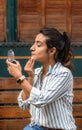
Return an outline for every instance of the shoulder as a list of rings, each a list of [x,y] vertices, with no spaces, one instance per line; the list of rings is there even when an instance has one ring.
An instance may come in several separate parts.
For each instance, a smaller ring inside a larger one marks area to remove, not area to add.
[[[58,63],[57,64],[56,70],[55,68],[53,72],[54,73],[57,75],[62,75],[60,76],[64,75],[62,76],[68,76],[73,77],[71,70],[66,67],[64,67],[60,62]]]

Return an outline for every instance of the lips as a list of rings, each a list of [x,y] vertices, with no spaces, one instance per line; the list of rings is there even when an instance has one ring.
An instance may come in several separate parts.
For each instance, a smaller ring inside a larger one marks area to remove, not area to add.
[[[31,53],[31,55],[36,55],[33,53]]]

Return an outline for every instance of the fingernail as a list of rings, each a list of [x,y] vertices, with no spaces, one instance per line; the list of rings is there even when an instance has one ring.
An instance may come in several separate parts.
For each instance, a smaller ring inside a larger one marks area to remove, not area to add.
[[[30,58],[33,59],[33,57]]]

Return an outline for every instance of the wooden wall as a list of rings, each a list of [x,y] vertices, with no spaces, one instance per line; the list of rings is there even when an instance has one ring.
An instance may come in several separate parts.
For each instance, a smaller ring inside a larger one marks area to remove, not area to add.
[[[6,0],[0,0],[0,42],[3,41],[5,41],[6,37]]]
[[[82,0],[72,0],[71,6],[72,6],[71,10],[72,8],[71,15],[71,29],[72,41],[77,42],[82,42]]]
[[[17,0],[17,36],[20,41],[33,41],[35,36],[40,28],[44,26],[56,27],[57,28],[61,31],[66,31],[71,35],[72,39],[72,41],[77,42],[81,42],[82,40],[82,4],[82,0]],[[0,0],[0,41],[7,41],[6,33],[8,32],[7,26],[6,23],[7,16],[6,12],[7,8],[7,0]]]
[[[82,40],[82,27],[81,29],[82,23],[82,0],[29,0],[18,0],[18,36],[21,42],[22,41],[30,41],[34,40],[34,37],[36,33],[37,33],[40,28],[46,25],[46,26],[55,27],[59,29],[61,31],[66,31],[71,35],[72,39],[72,41],[77,42],[81,42]]]

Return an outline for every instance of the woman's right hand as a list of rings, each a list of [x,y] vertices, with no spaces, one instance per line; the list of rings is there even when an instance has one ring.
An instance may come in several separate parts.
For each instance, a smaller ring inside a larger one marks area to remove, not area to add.
[[[22,75],[22,69],[20,64],[17,60],[15,65],[13,62],[12,64],[9,60],[8,62],[8,58],[6,61],[8,67],[7,68],[7,69],[9,73],[10,74],[17,79],[21,77]]]

